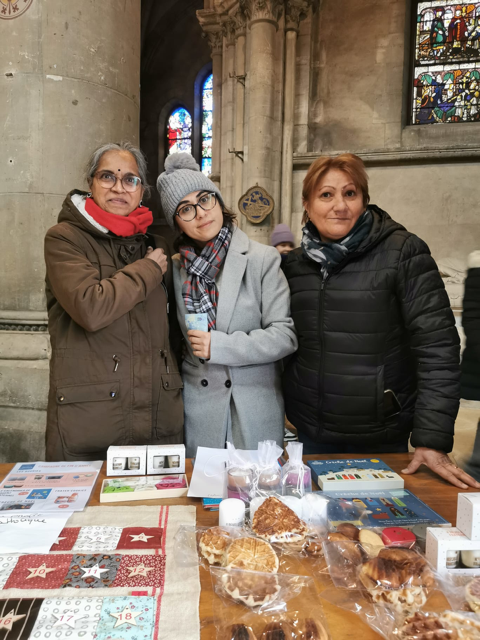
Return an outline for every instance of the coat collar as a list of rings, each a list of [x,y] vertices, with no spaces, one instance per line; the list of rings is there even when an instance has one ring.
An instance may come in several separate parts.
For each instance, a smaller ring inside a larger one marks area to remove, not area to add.
[[[230,322],[234,311],[240,288],[247,263],[247,258],[245,254],[249,246],[249,239],[247,235],[237,227],[235,227],[232,236],[231,242],[224,265],[221,280],[221,291],[219,297],[216,324],[216,330],[227,333]]]

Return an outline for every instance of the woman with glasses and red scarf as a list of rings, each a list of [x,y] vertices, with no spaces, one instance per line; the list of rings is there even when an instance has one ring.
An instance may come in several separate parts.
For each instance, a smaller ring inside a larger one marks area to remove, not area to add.
[[[146,190],[146,162],[140,150],[127,143],[103,145],[93,153],[88,163],[86,176],[90,192],[72,190],[64,201],[57,224],[48,231],[45,239],[46,291],[52,351],[46,439],[46,460],[89,460],[104,459],[109,445],[166,444],[183,442],[183,406],[181,394],[182,383],[172,345],[176,327],[178,346],[181,340],[174,312],[168,317],[168,296],[173,297],[172,268],[164,238],[147,233],[153,218],[151,211],[140,202]]]
[[[282,359],[297,349],[296,335],[290,315],[290,298],[287,282],[280,268],[280,255],[274,248],[253,241],[235,225],[235,216],[226,209],[220,191],[202,172],[190,154],[178,153],[167,157],[164,171],[156,181],[166,220],[178,233],[175,246],[179,253],[173,257],[173,275],[178,318],[185,340],[185,355],[181,366],[184,385],[185,435],[188,456],[195,456],[198,446],[224,448],[227,441],[242,449],[256,449],[259,441],[270,439],[283,446],[284,408],[281,386]]]

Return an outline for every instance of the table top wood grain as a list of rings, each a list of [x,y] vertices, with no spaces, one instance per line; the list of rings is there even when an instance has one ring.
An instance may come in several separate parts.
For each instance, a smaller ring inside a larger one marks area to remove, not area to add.
[[[457,494],[463,492],[444,481],[423,465],[414,475],[404,475],[405,487],[455,526],[456,521]],[[322,600],[323,607],[333,640],[356,640],[360,637],[364,640],[374,640],[380,637],[357,617]],[[202,628],[201,640],[215,640],[215,633],[213,607],[216,597],[213,593],[209,572],[200,567],[201,591],[199,614]],[[102,506],[131,506],[163,504],[174,505],[194,505],[197,511],[197,526],[213,526],[218,524],[218,513],[204,510],[200,499],[184,497],[169,499],[114,503],[102,503]],[[400,454],[381,454],[380,458],[398,473],[407,466],[413,455],[409,453]],[[378,457],[378,454],[357,456],[350,454],[335,454],[335,456],[321,455],[305,456],[304,460],[313,459],[348,459]],[[104,463],[88,506],[100,506],[99,494],[102,482],[106,477]],[[318,589],[332,588],[329,577],[316,578]],[[13,466],[12,464],[0,464],[0,477],[3,478]],[[186,461],[186,476],[191,477],[193,468],[191,459]],[[439,601],[440,609],[445,604]]]

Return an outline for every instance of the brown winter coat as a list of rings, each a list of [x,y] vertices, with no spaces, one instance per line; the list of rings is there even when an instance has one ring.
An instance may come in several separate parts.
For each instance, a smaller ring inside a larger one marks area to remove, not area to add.
[[[51,461],[105,459],[109,445],[145,444],[152,443],[166,444],[183,442],[183,420],[182,383],[169,338],[168,293],[171,297],[171,321],[176,323],[173,296],[171,261],[165,276],[154,261],[144,258],[148,245],[168,251],[164,238],[158,236],[138,234],[128,238],[121,238],[98,230],[88,221],[71,200],[71,195],[83,193],[73,190],[65,200],[56,225],[48,231],[45,239],[46,291],[52,353],[46,439],[46,459]],[[178,328],[175,324],[172,328],[171,344],[175,342]]]

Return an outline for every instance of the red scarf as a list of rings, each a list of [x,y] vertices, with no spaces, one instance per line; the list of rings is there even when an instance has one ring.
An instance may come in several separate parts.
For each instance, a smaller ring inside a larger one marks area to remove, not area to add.
[[[145,234],[149,226],[153,221],[153,214],[146,206],[140,206],[129,214],[124,216],[107,212],[98,206],[91,197],[87,197],[85,204],[86,212],[98,223],[117,236],[128,237],[140,233]]]

